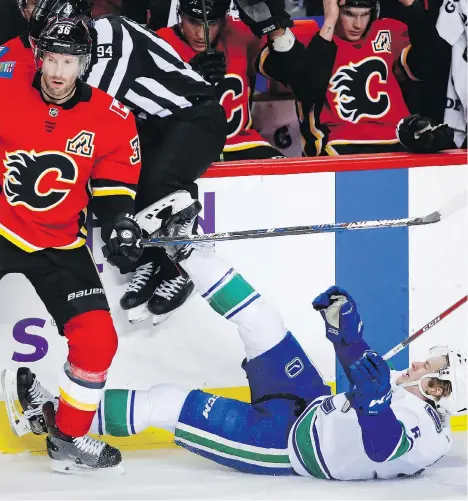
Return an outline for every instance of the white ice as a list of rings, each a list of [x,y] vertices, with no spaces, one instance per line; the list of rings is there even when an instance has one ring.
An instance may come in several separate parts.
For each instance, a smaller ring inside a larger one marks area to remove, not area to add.
[[[319,500],[323,499],[356,500],[390,500],[467,499],[467,432],[456,432],[454,436],[454,443],[450,453],[417,477],[375,481],[343,482],[297,477],[272,477],[243,474],[216,464],[179,448],[171,449],[159,449],[142,452],[131,452],[123,450],[125,475],[99,475],[95,473],[79,476],[59,474],[51,471],[48,457],[25,454],[0,456],[0,499],[58,499],[62,500],[85,499],[132,499],[184,499],[188,500],[211,499],[293,500],[298,499]]]

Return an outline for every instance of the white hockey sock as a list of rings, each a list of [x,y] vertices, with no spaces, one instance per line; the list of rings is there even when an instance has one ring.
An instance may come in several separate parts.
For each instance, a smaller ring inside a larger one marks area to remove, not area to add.
[[[90,432],[102,435],[121,436],[127,436],[139,433],[151,426],[174,432],[182,408],[189,391],[170,384],[163,384],[152,387],[148,390],[125,390],[121,389],[111,390],[106,390],[104,397],[100,403],[91,427]]]
[[[282,340],[287,332],[280,315],[275,308],[268,304],[262,296],[239,274],[212,251],[195,248],[189,257],[180,263],[190,276],[200,294],[205,298],[213,309],[219,314],[238,325],[239,333],[243,342],[247,358],[249,360],[258,356],[272,348]]]

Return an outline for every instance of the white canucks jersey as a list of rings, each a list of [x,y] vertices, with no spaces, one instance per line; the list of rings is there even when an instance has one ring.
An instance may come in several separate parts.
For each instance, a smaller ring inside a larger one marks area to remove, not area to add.
[[[366,454],[358,421],[355,410],[351,407],[347,413],[341,411],[346,401],[346,395],[342,393],[335,396],[318,398],[306,409],[291,429],[288,446],[290,459],[294,469],[299,475],[330,479],[347,480],[385,479],[400,476],[417,474],[447,453],[451,444],[450,427],[443,427],[437,413],[431,405],[404,389],[392,384],[392,398],[391,407],[397,419],[402,425],[402,434],[394,450],[384,462],[374,462]],[[393,382],[400,373],[391,370]],[[381,433],[385,434],[386,430],[382,428]]]

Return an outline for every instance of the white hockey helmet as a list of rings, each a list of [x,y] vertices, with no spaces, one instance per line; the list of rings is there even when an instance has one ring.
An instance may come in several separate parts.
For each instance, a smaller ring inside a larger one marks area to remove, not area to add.
[[[465,353],[458,349],[452,348],[448,346],[436,346],[431,348],[429,354],[430,358],[435,357],[444,356],[447,358],[448,364],[437,372],[425,374],[419,380],[407,382],[400,385],[404,387],[418,385],[420,392],[428,399],[434,402],[437,411],[441,416],[450,415],[455,415],[465,413],[467,409],[467,358]],[[422,380],[436,378],[440,380],[450,381],[452,390],[449,395],[438,398],[428,394],[422,389]]]

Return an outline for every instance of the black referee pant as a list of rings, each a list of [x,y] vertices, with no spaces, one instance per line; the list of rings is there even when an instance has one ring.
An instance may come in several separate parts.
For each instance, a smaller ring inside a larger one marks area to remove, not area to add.
[[[195,182],[213,162],[218,160],[225,144],[227,132],[226,114],[220,104],[210,100],[187,108],[175,110],[173,115],[163,119],[151,118],[139,124],[139,130],[142,158],[142,165],[135,203],[136,211],[138,212],[164,197],[178,190],[187,190],[194,198],[198,198],[198,187]],[[168,261],[164,249],[158,248],[146,249],[137,266],[154,260],[160,264]]]

